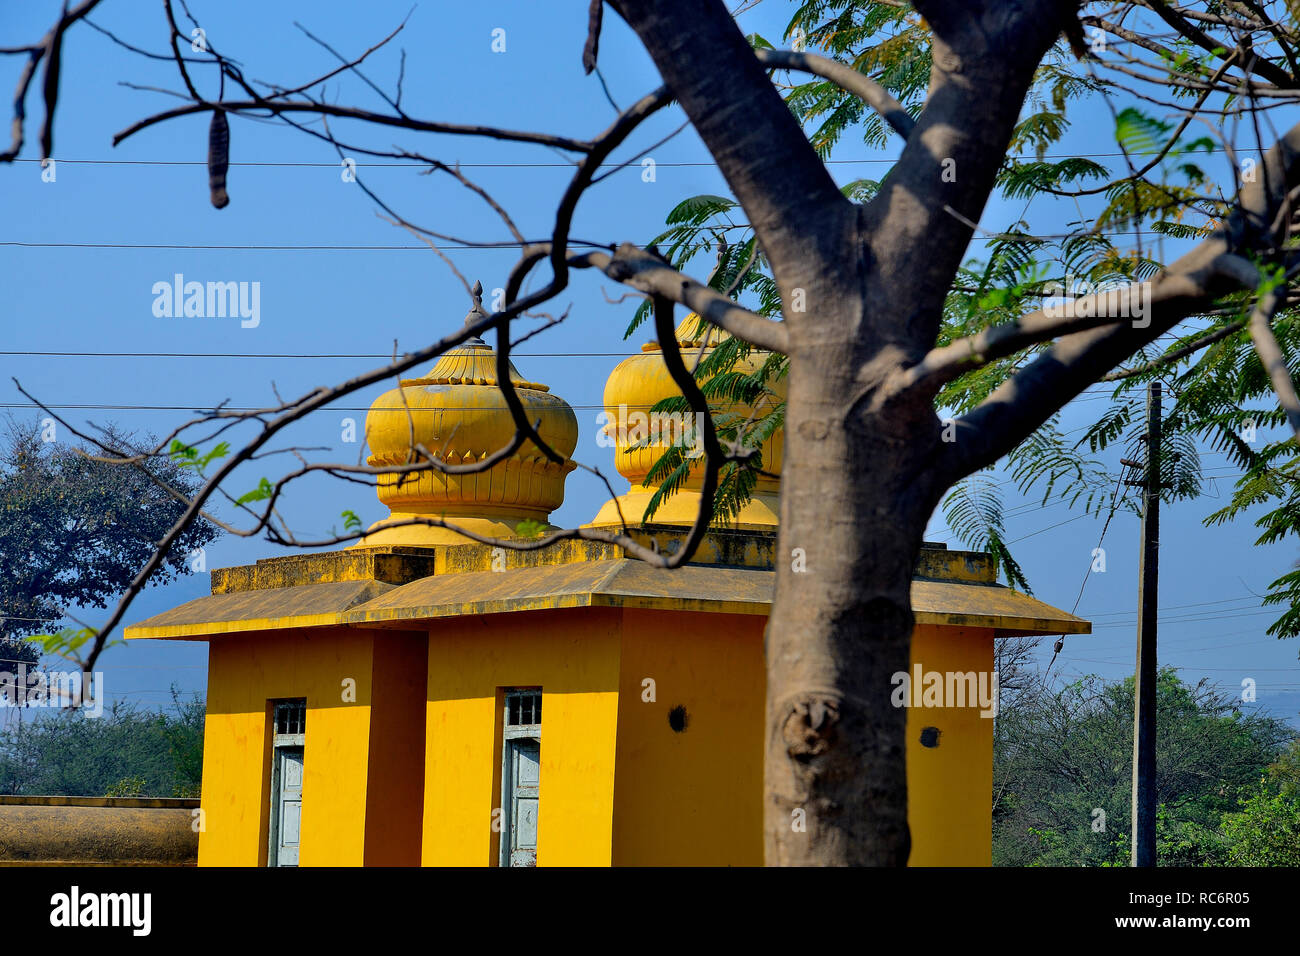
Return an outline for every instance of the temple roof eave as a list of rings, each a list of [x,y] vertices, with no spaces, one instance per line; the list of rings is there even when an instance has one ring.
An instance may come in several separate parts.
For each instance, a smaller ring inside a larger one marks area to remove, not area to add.
[[[378,581],[340,581],[208,595],[138,623],[126,629],[127,638],[202,640],[233,633],[333,626],[420,629],[434,620],[456,617],[583,607],[611,607],[766,616],[770,611],[776,573],[763,569],[692,565],[672,570],[658,569],[634,559],[620,559],[513,569],[505,573],[490,571],[431,575],[402,585]],[[917,624],[993,629],[997,637],[1091,633],[1090,623],[1019,592],[996,584],[917,579],[913,581],[912,602]]]

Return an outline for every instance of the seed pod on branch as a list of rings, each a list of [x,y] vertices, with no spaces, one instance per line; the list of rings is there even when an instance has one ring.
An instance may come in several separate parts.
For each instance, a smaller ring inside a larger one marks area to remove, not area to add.
[[[590,0],[588,34],[583,53],[583,61],[584,73],[588,75],[594,70],[597,64],[599,40],[602,22],[604,0]]]
[[[218,210],[228,205],[229,199],[226,189],[226,179],[229,162],[229,126],[224,111],[214,108],[209,131],[208,162],[211,203]]]

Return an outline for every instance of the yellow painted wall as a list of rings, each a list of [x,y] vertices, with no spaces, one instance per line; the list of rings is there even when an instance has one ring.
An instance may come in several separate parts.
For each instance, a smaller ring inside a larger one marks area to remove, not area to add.
[[[622,865],[762,865],[762,774],[765,683],[762,636],[765,619],[741,616],[629,610],[625,612],[615,803],[614,864]],[[910,865],[991,865],[992,719],[979,717],[979,708],[909,709],[907,727],[909,818],[913,843]],[[925,671],[990,673],[994,664],[992,630],[921,625],[914,634],[912,661]],[[687,709],[688,728],[678,735],[669,727],[668,712],[680,703]],[[642,702],[643,679],[655,678],[657,702]],[[937,747],[922,746],[921,731],[929,726],[938,729]]]
[[[960,708],[910,708],[907,716],[907,778],[909,798],[909,823],[912,833],[911,866],[991,866],[993,718],[980,716],[980,708],[971,706]],[[914,631],[911,660],[925,671],[990,673],[994,665],[994,640],[991,629],[943,627],[923,624]],[[921,745],[922,731],[929,726],[940,731],[934,748]]]
[[[608,866],[611,862],[615,745],[619,683],[619,611],[602,608],[580,608],[558,613],[522,613],[438,621],[429,633],[423,847],[423,865],[483,866],[495,864],[492,812],[499,804],[500,728],[498,724],[498,690],[511,687],[541,687],[543,695],[538,832],[538,866]]]
[[[423,639],[356,629],[335,628],[229,636],[211,642],[203,778],[204,831],[200,833],[199,866],[255,866],[267,863],[271,739],[268,700],[303,697],[307,700],[300,865],[361,865],[366,859],[368,769],[371,765],[371,724],[376,655],[383,675],[405,661],[420,674]],[[379,726],[391,733],[405,726],[407,733],[419,732],[410,719],[420,711],[421,689],[417,680],[409,693],[416,706],[381,701]],[[372,821],[372,832],[382,823],[403,831],[409,844],[418,841],[418,820],[412,825],[410,807],[419,803],[407,786],[379,809],[398,809],[397,817]],[[399,745],[377,754],[374,767],[381,779],[391,780],[395,762],[407,757]],[[343,679],[355,680],[355,702],[343,701]],[[384,859],[385,851],[377,848],[376,863]]]
[[[265,865],[270,779],[268,699],[307,697],[308,709],[304,769],[301,865],[415,864],[438,865],[495,865],[492,811],[499,805],[500,689],[541,686],[543,697],[538,863],[542,865],[760,864],[762,860],[762,746],[765,673],[762,652],[763,618],[702,613],[583,608],[442,620],[427,636],[364,629],[334,629],[231,636],[211,642],[199,865]],[[991,857],[992,721],[971,708],[909,709],[907,756],[913,865],[989,865]],[[921,626],[913,639],[913,659],[929,671],[992,671],[994,641],[990,630]],[[675,734],[667,713],[680,704],[687,711],[687,729]],[[341,681],[356,680],[356,703],[342,702]],[[920,745],[925,727],[938,728],[938,747]],[[644,679],[655,679],[655,702],[642,701]]]
[[[423,632],[412,634],[381,632],[374,640],[373,686],[370,711],[369,778],[366,799],[366,828],[364,862],[368,866],[420,866],[425,744],[427,637]]]
[[[762,865],[763,747],[765,670],[762,652],[764,617],[646,610],[624,610],[614,805],[614,865]],[[668,714],[679,705],[686,710],[685,730],[674,732]],[[653,679],[655,701],[646,701],[645,679]]]

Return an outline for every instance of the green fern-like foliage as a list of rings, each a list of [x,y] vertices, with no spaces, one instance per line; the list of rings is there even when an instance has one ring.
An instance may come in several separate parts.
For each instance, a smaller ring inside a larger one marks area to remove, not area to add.
[[[1032,594],[1032,590],[1024,571],[1014,558],[1006,542],[1003,524],[1003,499],[1000,485],[987,471],[971,476],[955,485],[944,499],[942,509],[948,525],[958,537],[971,546],[990,553],[1000,574],[1014,587]]]
[[[780,317],[780,295],[752,231],[736,213],[735,201],[715,195],[699,195],[681,201],[666,215],[666,229],[650,241],[676,268],[686,271],[697,260],[713,259],[708,284],[762,315]],[[786,374],[787,357],[770,354],[751,371],[735,367],[754,350],[749,344],[731,337],[718,341],[718,329],[700,318],[693,336],[702,340],[707,337],[712,346],[697,364],[694,374],[710,406],[714,427],[724,448],[758,449],[784,422],[784,408],[771,387]],[[696,460],[689,457],[693,436],[681,437],[658,456],[647,477],[647,483],[656,487],[641,518],[648,523],[667,500],[682,489]],[[760,452],[742,462],[730,461],[721,466],[714,504],[714,523],[724,523],[733,519],[749,500],[764,466]],[[683,396],[673,396],[654,405],[650,413],[693,413]],[[651,317],[651,305],[647,300],[638,307],[625,333],[629,337]],[[868,195],[877,184],[866,179],[850,185],[861,195]],[[754,415],[739,415],[737,407],[754,407]]]

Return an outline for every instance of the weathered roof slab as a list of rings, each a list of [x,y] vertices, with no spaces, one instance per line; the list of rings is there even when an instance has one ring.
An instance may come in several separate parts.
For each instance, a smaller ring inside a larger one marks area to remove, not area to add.
[[[504,572],[478,571],[432,575],[401,585],[378,581],[340,581],[216,594],[195,600],[127,628],[127,638],[205,639],[222,634],[275,629],[343,625],[418,629],[439,618],[591,606],[622,607],[758,615],[769,614],[776,574],[769,570],[693,564],[673,570],[657,569],[635,559],[620,559],[534,567],[517,567]],[[993,628],[998,636],[1089,633],[1090,623],[1029,596],[997,584],[919,578],[913,581],[912,602],[918,624]]]

